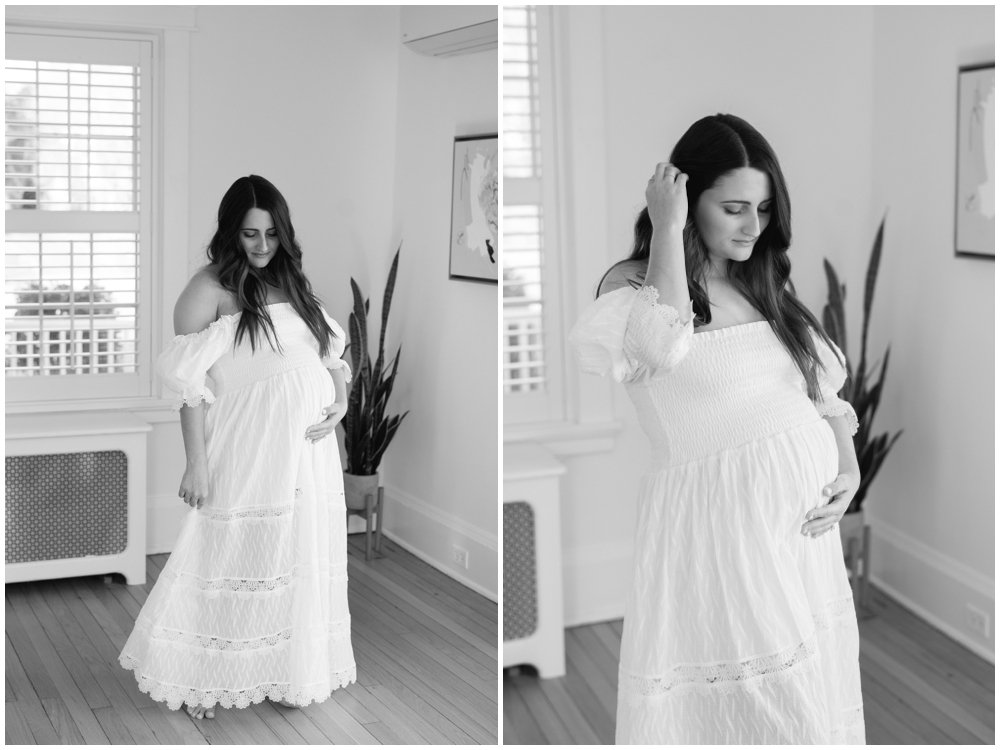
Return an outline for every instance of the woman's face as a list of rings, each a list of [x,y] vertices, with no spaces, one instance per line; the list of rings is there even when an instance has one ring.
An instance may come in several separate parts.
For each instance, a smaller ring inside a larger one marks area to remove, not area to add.
[[[256,208],[251,208],[243,219],[239,233],[240,241],[243,249],[252,265],[257,268],[264,268],[273,258],[278,250],[279,242],[276,230],[269,212]]]
[[[749,259],[756,241],[770,220],[773,201],[773,194],[769,176],[756,168],[744,167],[729,172],[720,177],[713,186],[702,193],[698,200],[694,217],[696,225],[712,262],[717,265],[727,260],[742,262]]]

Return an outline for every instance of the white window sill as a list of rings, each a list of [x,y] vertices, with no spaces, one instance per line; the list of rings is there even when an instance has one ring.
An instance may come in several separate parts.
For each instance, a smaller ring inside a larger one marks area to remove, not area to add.
[[[609,451],[613,449],[615,439],[623,428],[622,422],[616,420],[605,422],[584,424],[565,422],[558,422],[512,425],[505,425],[503,429],[503,441],[505,445],[530,442],[544,445],[554,456],[568,456]]]
[[[150,397],[140,398],[67,400],[63,401],[45,401],[10,403],[6,405],[7,415],[20,415],[93,412],[127,412],[139,417],[150,423],[179,422],[179,413],[168,400]]]

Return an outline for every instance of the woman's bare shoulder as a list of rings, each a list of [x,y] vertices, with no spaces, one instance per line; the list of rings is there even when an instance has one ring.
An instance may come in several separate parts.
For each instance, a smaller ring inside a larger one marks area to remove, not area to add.
[[[646,260],[633,260],[629,259],[617,263],[608,270],[599,285],[598,294],[601,295],[627,286],[635,288],[642,285],[648,265]]]
[[[217,271],[210,264],[199,269],[188,282],[177,301],[174,311],[174,326],[176,334],[187,334],[202,331],[220,316],[220,307],[224,305],[229,295],[219,282]]]

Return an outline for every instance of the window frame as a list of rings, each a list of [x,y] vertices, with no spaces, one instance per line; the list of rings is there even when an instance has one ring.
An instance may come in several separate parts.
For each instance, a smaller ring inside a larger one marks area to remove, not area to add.
[[[552,8],[548,6],[534,6],[536,23],[539,106],[537,116],[539,123],[541,176],[532,178],[504,178],[504,205],[531,205],[539,207],[542,224],[541,244],[541,267],[544,388],[518,393],[503,393],[503,425],[522,425],[541,422],[558,422],[565,418],[564,374],[565,370],[564,351],[560,343],[564,337],[561,297],[560,260],[560,222],[558,212],[558,158],[555,138],[557,113],[552,58]],[[501,342],[501,362],[504,347]]]
[[[607,156],[604,86],[604,9],[598,6],[573,7],[547,6],[549,29],[547,37],[539,36],[539,54],[548,58],[550,125],[542,128],[543,158],[553,178],[546,181],[542,208],[548,212],[548,224],[558,239],[554,263],[550,263],[552,284],[556,290],[552,307],[558,308],[559,326],[551,331],[552,353],[563,362],[561,412],[556,418],[547,415],[532,422],[508,422],[505,393],[504,443],[535,442],[543,445],[559,457],[611,450],[623,424],[616,416],[614,394],[616,384],[605,378],[582,375],[575,365],[575,357],[568,342],[569,330],[583,309],[593,301],[597,280],[616,259],[608,229]]]
[[[110,64],[136,64],[139,69],[139,104],[141,116],[139,127],[139,202],[136,212],[103,211],[21,210],[5,210],[6,232],[11,234],[90,233],[136,233],[138,249],[137,262],[136,353],[134,373],[47,375],[23,377],[4,377],[8,401],[58,401],[119,396],[142,397],[151,395],[151,383],[147,375],[151,367],[151,319],[153,312],[151,303],[153,146],[152,119],[153,76],[152,66],[154,55],[153,40],[146,38],[124,38],[120,35],[86,35],[16,27],[5,30],[6,54],[13,59],[25,58],[48,62]],[[20,47],[30,48],[30,54],[21,54]]]
[[[173,323],[164,301],[177,299],[188,278],[187,265],[167,262],[163,247],[186,247],[190,241],[187,187],[189,183],[190,33],[197,29],[195,7],[89,6],[7,6],[5,31],[60,36],[150,42],[151,105],[148,118],[143,124],[151,140],[149,165],[143,176],[149,178],[149,243],[139,251],[146,251],[148,272],[144,278],[148,286],[144,315],[145,347],[150,353],[145,367],[137,372],[140,388],[136,394],[89,395],[76,392],[67,398],[33,397],[16,398],[6,377],[8,415],[99,410],[129,410],[151,422],[176,421],[177,416],[154,383],[152,357],[173,335]]]

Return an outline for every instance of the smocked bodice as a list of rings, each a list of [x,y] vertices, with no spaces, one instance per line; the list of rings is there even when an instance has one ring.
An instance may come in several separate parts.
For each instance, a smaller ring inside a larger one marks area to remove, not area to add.
[[[816,336],[815,341],[822,365],[818,373],[822,400],[815,404],[808,397],[805,380],[766,320],[694,334],[692,311],[658,303],[658,290],[646,285],[637,289],[624,288],[604,294],[583,312],[570,337],[583,370],[625,382],[643,428],[652,443],[655,467],[678,465],[741,446],[749,442],[814,422],[823,416],[847,416],[856,431],[857,421],[851,405],[836,396],[847,375],[836,354]]]
[[[627,384],[627,390],[635,405],[641,426],[651,441],[655,464],[674,465],[694,460],[818,420],[820,416],[805,392],[801,375],[766,321],[693,334],[687,354],[671,371],[669,377],[647,379]]]

